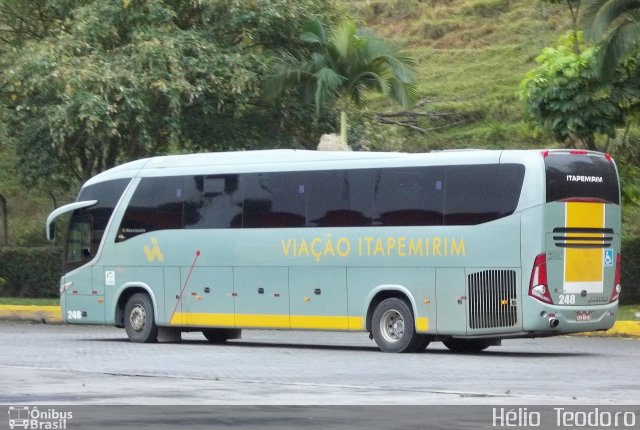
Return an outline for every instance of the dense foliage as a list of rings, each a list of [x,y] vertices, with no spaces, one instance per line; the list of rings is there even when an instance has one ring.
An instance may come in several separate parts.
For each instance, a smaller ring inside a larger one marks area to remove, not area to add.
[[[0,282],[0,296],[21,297],[57,297],[59,293],[59,281],[62,270],[61,264],[62,256],[62,249],[48,246],[46,247],[0,247],[0,277],[7,282]]]
[[[261,0],[242,2],[232,0],[200,1],[146,1],[138,0],[62,1],[0,0],[0,8],[19,14],[22,4],[30,14],[24,19],[33,24],[7,32],[12,36],[2,41],[3,57],[0,64],[0,86],[5,104],[2,119],[16,145],[20,171],[33,182],[45,181],[70,185],[123,161],[166,152],[234,149],[287,146],[316,146],[322,124],[311,120],[314,110],[293,99],[279,100],[277,110],[262,100],[263,79],[284,45],[291,52],[307,52],[299,37],[306,21],[318,17],[332,23],[337,13],[332,1],[296,0]],[[43,11],[41,20],[33,19],[39,9]],[[12,21],[5,16],[4,28]]]
[[[571,31],[560,38],[558,46],[545,48],[536,60],[539,66],[528,73],[526,77],[521,83],[522,96],[526,101],[526,112],[534,122],[543,128],[550,130],[559,142],[568,142],[572,146],[582,146],[588,149],[597,150],[596,135],[600,133],[611,138],[615,137],[616,129],[624,124],[625,110],[619,95],[619,82],[613,80],[603,81],[599,79],[594,69],[594,48],[589,47],[581,50],[575,50],[576,40],[581,35]]]
[[[638,53],[640,37],[640,2],[636,0],[585,0],[586,4],[584,18],[586,33],[593,41],[599,45],[598,60],[596,66],[598,74],[608,79],[615,73],[618,67],[630,58],[638,58]]]
[[[640,303],[640,237],[630,237],[622,240],[622,265],[621,278],[622,292],[620,296],[620,300],[622,304],[629,304]]]

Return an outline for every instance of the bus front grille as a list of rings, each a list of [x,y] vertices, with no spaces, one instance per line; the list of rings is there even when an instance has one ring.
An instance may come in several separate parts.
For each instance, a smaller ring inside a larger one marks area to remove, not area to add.
[[[556,247],[565,248],[608,248],[612,246],[613,236],[614,231],[610,228],[582,228],[558,227],[553,229],[553,237]]]
[[[487,270],[479,272],[468,274],[469,298],[468,296],[469,323],[470,329],[496,328],[501,327],[510,327],[516,325],[517,317],[516,271],[512,270]]]

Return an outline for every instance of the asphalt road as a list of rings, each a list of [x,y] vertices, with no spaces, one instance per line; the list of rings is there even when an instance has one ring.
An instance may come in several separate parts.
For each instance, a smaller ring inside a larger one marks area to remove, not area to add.
[[[112,405],[125,404],[186,405],[211,404],[224,405],[380,405],[471,404],[535,405],[548,404],[640,404],[640,339],[568,337],[509,340],[478,355],[451,354],[441,343],[432,343],[423,354],[386,354],[379,351],[365,333],[245,331],[242,338],[221,346],[208,344],[200,333],[183,334],[183,343],[142,345],[129,343],[123,330],[98,326],[71,326],[0,322],[0,404]]]

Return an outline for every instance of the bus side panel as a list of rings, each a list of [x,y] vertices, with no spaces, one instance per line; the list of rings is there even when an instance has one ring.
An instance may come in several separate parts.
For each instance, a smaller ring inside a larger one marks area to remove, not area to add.
[[[104,290],[95,288],[93,284],[93,271],[91,267],[87,267],[72,272],[64,276],[64,283],[67,287],[63,294],[65,295],[65,312],[62,316],[65,323],[92,324],[105,324],[105,316]]]
[[[436,273],[437,305],[437,331],[439,335],[466,335],[467,331],[467,307],[465,281],[465,272],[464,268],[437,268]]]
[[[165,268],[165,287],[168,292],[165,296],[166,300],[167,317],[171,325],[194,327],[235,327],[233,287],[233,270],[229,267],[199,267],[180,267],[179,275],[169,268]]]
[[[289,267],[289,280],[291,323],[291,329],[314,329],[337,330],[349,330],[350,326],[347,311],[346,267]]]
[[[233,271],[234,281],[235,307],[235,323],[238,328],[267,328],[290,329],[289,308],[288,267],[234,267]]]
[[[436,311],[435,268],[394,268],[372,267],[347,268],[349,313],[351,330],[365,330],[365,320],[369,306],[376,295],[384,291],[393,291],[407,296],[413,309],[417,331],[421,333],[436,334]],[[356,325],[359,322],[361,326]]]

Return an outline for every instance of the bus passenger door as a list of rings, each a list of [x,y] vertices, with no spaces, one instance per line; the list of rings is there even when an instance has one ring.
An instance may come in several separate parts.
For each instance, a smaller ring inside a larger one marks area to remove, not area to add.
[[[273,328],[290,329],[289,314],[289,298],[288,269],[284,267],[234,267],[233,272],[234,278],[235,316],[236,328]]]
[[[92,267],[88,264],[93,260],[96,250],[92,245],[92,238],[93,220],[91,216],[79,214],[76,210],[72,216],[68,233],[65,254],[65,262],[64,291],[63,320],[68,323],[105,323],[104,288],[103,277],[99,268]]]
[[[189,327],[235,327],[234,312],[233,281],[233,273],[231,267],[180,267],[180,276],[180,313],[173,316],[171,325],[179,325]]]
[[[290,267],[289,272],[291,329],[349,330],[347,306],[346,268],[340,267]]]
[[[467,335],[467,302],[465,268],[436,268],[437,331],[439,335]]]

